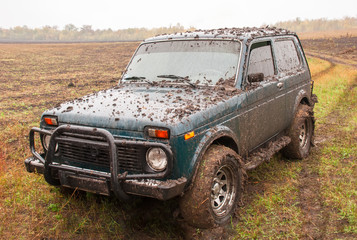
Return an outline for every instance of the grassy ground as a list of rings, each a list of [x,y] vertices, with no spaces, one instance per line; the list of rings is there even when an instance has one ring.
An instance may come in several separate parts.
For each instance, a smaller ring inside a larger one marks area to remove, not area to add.
[[[254,238],[261,239],[357,239],[357,191],[356,187],[357,171],[356,161],[357,147],[357,69],[334,64],[314,58],[308,59],[315,83],[315,93],[320,97],[315,109],[316,118],[316,145],[310,157],[302,161],[287,161],[277,154],[271,161],[250,172],[243,206],[239,209],[229,225],[221,228],[209,230],[193,229],[185,225],[180,218],[177,218],[177,199],[164,202],[148,199],[139,199],[129,204],[120,202],[115,199],[77,191],[68,191],[49,186],[40,175],[26,173],[22,160],[31,155],[28,149],[28,131],[33,126],[38,126],[42,111],[63,101],[82,96],[87,93],[114,85],[137,45],[136,43],[122,44],[17,45],[0,45],[0,239],[192,239],[250,239]]]

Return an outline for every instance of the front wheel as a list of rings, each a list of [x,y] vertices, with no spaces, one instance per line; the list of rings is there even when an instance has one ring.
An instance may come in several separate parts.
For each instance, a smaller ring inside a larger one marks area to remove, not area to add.
[[[204,155],[199,167],[196,177],[191,187],[180,200],[180,207],[182,215],[189,224],[196,227],[207,228],[226,223],[232,215],[236,207],[238,199],[241,197],[243,180],[242,178],[241,159],[233,150],[223,146],[212,145]]]
[[[289,130],[288,134],[292,141],[283,150],[284,157],[296,159],[301,159],[306,158],[309,154],[314,130],[313,113],[310,107],[306,105],[300,105],[297,111]]]

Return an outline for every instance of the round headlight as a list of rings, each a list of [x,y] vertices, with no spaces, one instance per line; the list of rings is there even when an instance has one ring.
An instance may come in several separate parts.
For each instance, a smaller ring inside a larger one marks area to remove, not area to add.
[[[43,144],[43,146],[47,152],[49,147],[51,136],[52,135],[45,135],[47,134],[43,135],[43,142],[42,140]],[[58,144],[56,144],[55,151],[56,153],[58,150]]]
[[[157,171],[162,171],[166,168],[167,164],[167,156],[165,152],[160,148],[150,148],[147,152],[146,156],[146,160],[148,165],[152,170]]]
[[[49,135],[45,135],[47,134],[43,135],[43,139],[42,143],[43,141],[43,146],[47,152],[49,145],[51,136]]]

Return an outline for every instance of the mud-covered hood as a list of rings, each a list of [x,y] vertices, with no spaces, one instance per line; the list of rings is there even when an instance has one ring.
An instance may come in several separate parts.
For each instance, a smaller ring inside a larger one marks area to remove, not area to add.
[[[143,131],[145,126],[152,126],[165,127],[170,129],[172,135],[179,135],[206,124],[235,110],[241,98],[240,91],[236,89],[209,88],[207,87],[194,89],[190,87],[185,88],[169,87],[153,87],[132,85],[112,88],[64,103],[52,109],[46,111],[43,115],[53,115],[58,116],[58,120],[60,124],[71,124],[88,126],[108,129],[112,129],[130,131]]]

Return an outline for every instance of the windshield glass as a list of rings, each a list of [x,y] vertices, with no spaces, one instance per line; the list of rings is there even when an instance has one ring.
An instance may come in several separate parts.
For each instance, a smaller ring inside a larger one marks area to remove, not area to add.
[[[123,81],[137,81],[148,82],[159,81],[185,83],[199,85],[205,84],[214,85],[223,81],[229,80],[234,83],[240,52],[240,43],[235,41],[209,40],[199,40],[189,41],[185,40],[183,41],[172,41],[151,43],[147,43],[140,46],[128,67],[126,72],[123,77]]]

